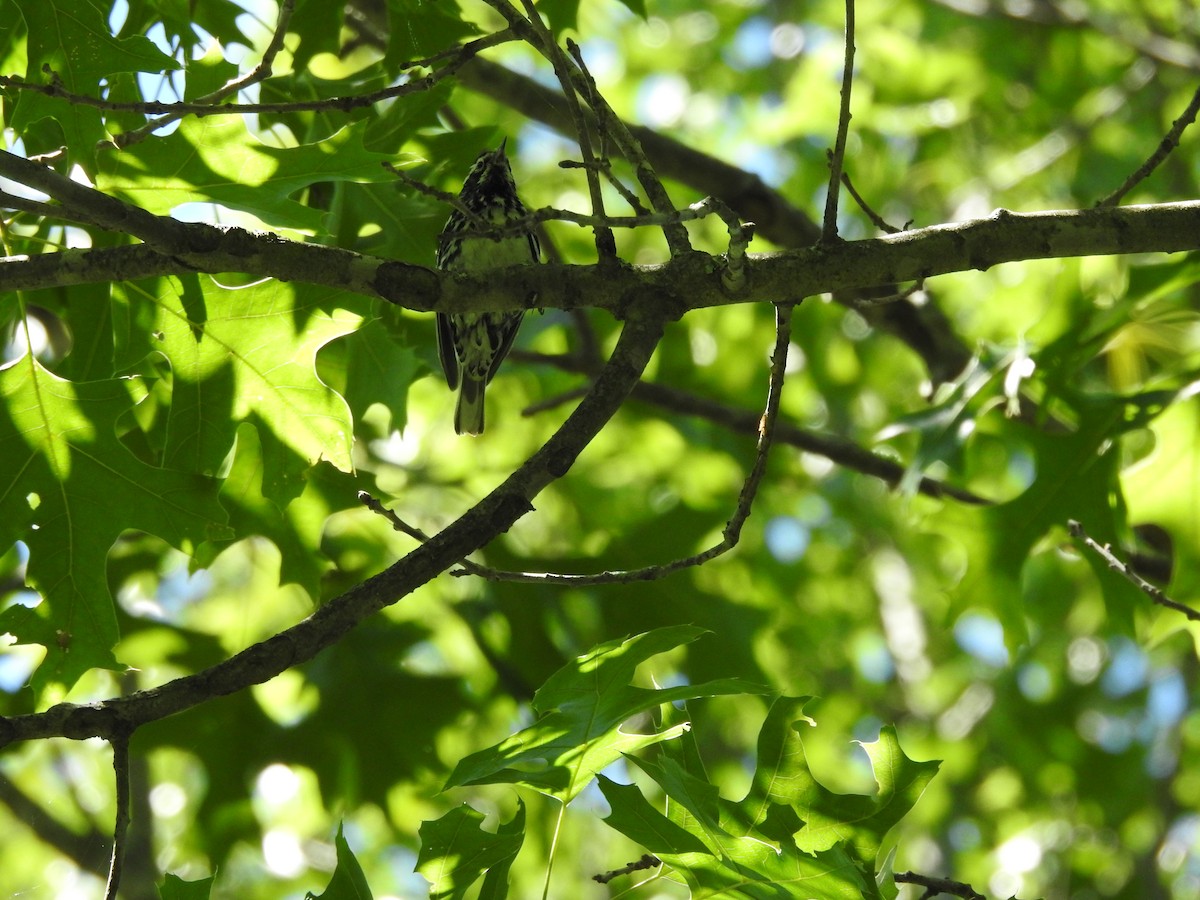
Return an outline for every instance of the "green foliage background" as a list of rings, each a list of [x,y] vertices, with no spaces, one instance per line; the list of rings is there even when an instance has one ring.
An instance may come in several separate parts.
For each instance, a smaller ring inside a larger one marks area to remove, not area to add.
[[[707,566],[647,584],[565,588],[442,576],[352,632],[315,660],[248,692],[215,700],[135,734],[135,825],[164,897],[348,896],[365,882],[376,896],[523,896],[609,897],[656,870],[597,884],[589,878],[654,851],[673,873],[631,892],[637,896],[895,896],[889,871],[943,874],[1000,897],[1191,897],[1200,889],[1200,729],[1193,630],[1071,544],[1065,524],[1072,517],[1127,557],[1142,549],[1134,526],[1154,525],[1172,537],[1171,596],[1193,604],[1200,593],[1199,327],[1195,261],[1185,255],[1049,260],[939,278],[924,287],[975,360],[963,377],[932,389],[920,357],[857,313],[819,296],[798,308],[782,412],[787,421],[851,438],[911,467],[899,490],[815,455],[779,445],[739,549]],[[299,620],[413,547],[355,499],[365,489],[430,534],[466,510],[556,430],[574,404],[520,411],[587,384],[580,375],[514,357],[490,389],[489,433],[475,441],[453,435],[450,396],[438,377],[432,319],[349,293],[231,274],[0,293],[0,322],[9,338],[0,411],[0,630],[14,636],[0,661],[0,714],[12,715],[129,692],[203,669]],[[990,213],[1090,207],[1151,153],[1196,88],[1198,22],[1186,5],[1119,0],[1087,6],[1082,19],[963,12],[947,2],[858,3],[856,74],[847,173],[885,220],[918,227]],[[446,79],[432,90],[368,108],[196,117],[120,151],[99,143],[146,120],[15,89],[4,94],[4,147],[27,157],[67,149],[54,165],[155,213],[210,219],[429,266],[447,209],[386,173],[383,160],[452,191],[478,152],[507,135],[526,204],[586,207],[584,178],[555,164],[578,153],[562,136]],[[844,9],[841,3],[552,1],[538,8],[581,45],[602,92],[619,113],[761,176],[792,204],[819,217],[837,118]],[[500,570],[589,572],[666,562],[707,547],[725,524],[753,455],[753,437],[634,399],[481,561]],[[42,82],[47,64],[71,91],[118,100],[200,98],[255,65],[272,32],[275,9],[208,0],[193,5],[17,0],[0,5],[0,72]],[[8,748],[0,765],[0,896],[100,896],[114,809],[110,755],[101,743],[54,740]],[[392,83],[411,61],[499,27],[499,16],[472,0],[336,4],[300,1],[274,75],[241,99],[279,102],[366,93]],[[734,305],[694,312],[669,329],[646,379],[755,412],[765,396],[772,311]],[[528,318],[517,347],[550,355],[612,345],[618,327],[607,314],[550,311]],[[133,242],[123,236],[17,213],[2,222],[6,257]],[[1127,200],[1146,203],[1197,197],[1197,164],[1191,137]],[[928,498],[905,489],[923,473],[1000,501],[988,507]],[[591,234],[558,222],[548,232],[563,261],[594,262]],[[621,232],[621,257],[640,264],[666,257],[659,231]],[[509,43],[487,55],[549,83],[549,67],[527,47]],[[858,208],[842,206],[843,238],[875,233]],[[696,246],[721,253],[724,235],[707,223],[689,225]],[[669,184],[678,207],[702,197],[687,183]],[[603,684],[586,678],[600,659],[617,666]],[[152,896],[134,866],[128,896]]]

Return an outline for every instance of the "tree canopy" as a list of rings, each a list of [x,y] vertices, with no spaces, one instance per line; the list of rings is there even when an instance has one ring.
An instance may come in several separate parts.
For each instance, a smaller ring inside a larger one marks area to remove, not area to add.
[[[897,0],[889,3],[642,0],[391,0],[159,3],[142,0],[13,0],[0,5],[0,328],[0,831],[0,895],[135,898],[415,897],[1186,898],[1200,893],[1200,711],[1194,701],[1200,558],[1200,199],[1192,123],[1200,106],[1200,21],[1185,4]],[[472,161],[504,140],[544,262],[465,275],[436,270],[438,239]],[[514,349],[489,388],[486,433],[457,437],[431,314],[529,310]]]

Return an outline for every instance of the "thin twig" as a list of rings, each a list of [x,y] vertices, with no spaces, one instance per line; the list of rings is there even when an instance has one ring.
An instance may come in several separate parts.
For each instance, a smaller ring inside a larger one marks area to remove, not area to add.
[[[909,298],[925,288],[925,279],[921,278],[903,289],[876,296],[866,296],[856,297],[847,305],[856,310],[867,310],[877,307],[892,304]]]
[[[480,236],[497,237],[510,234],[523,234],[525,230],[535,228],[540,222],[531,215],[522,217],[523,228],[519,229],[506,228],[500,229],[464,203],[460,195],[440,190],[408,175],[388,161],[382,161],[381,166],[415,190],[450,206],[463,215],[473,225],[469,228],[452,233],[443,231],[438,240],[444,242],[454,240],[465,234],[476,234]]]
[[[892,459],[872,452],[843,437],[801,428],[787,421],[781,421],[776,426],[775,443],[787,445],[830,460],[841,467],[879,479],[891,486],[899,485],[906,472],[906,467]],[[676,413],[697,417],[739,433],[754,433],[758,426],[758,415],[749,410],[736,407],[665,385],[642,381],[631,392],[632,399]],[[974,505],[990,505],[992,501],[964,489],[927,477],[922,477],[917,487],[919,493],[935,498],[948,498]],[[595,368],[593,363],[570,356],[541,354],[515,349],[511,354],[514,359],[537,364],[549,365],[562,370],[587,375]]]
[[[210,94],[198,98],[197,102],[217,103],[247,87],[268,78],[273,72],[273,64],[276,56],[283,46],[288,26],[294,10],[295,0],[281,0],[275,28],[270,42],[258,64],[252,71],[241,77],[233,80]]]
[[[11,88],[64,99],[70,103],[115,112],[132,112],[150,115],[166,114],[177,118],[188,115],[203,117],[218,115],[261,113],[280,113],[331,110],[348,111],[373,105],[381,101],[426,91],[445,78],[453,74],[481,50],[514,39],[511,31],[505,30],[461,45],[446,64],[420,79],[409,81],[365,94],[334,97],[317,100],[302,100],[271,103],[238,103],[210,104],[193,101],[170,102],[154,101],[113,101],[69,91],[58,83],[42,84],[25,81],[19,77],[0,75],[0,88]]]
[[[432,537],[421,529],[406,522],[398,516],[395,512],[384,507],[380,501],[368,492],[360,491],[357,496],[360,502],[369,509],[386,519],[392,526],[394,530],[413,538],[421,543],[427,543]],[[471,574],[486,577],[493,571],[486,567],[480,566],[464,558],[458,562],[464,574]]]
[[[838,239],[837,217],[841,179],[850,118],[850,107],[855,47],[855,11],[854,0],[845,0],[846,11],[844,64],[841,91],[841,100],[836,140],[830,163],[830,177],[826,200],[821,241],[827,243]]]
[[[592,574],[531,573],[491,571],[484,576],[490,580],[526,583],[579,585],[618,584],[658,580],[682,569],[700,566],[728,552],[737,545],[764,475],[778,417],[780,396],[785,376],[787,355],[790,342],[792,304],[777,304],[776,309],[776,340],[772,355],[766,406],[759,422],[754,464],[743,483],[733,514],[727,523],[718,542],[700,553],[668,562],[631,570],[608,571]],[[474,574],[456,569],[451,575]]]
[[[969,900],[988,900],[985,896],[977,891],[969,884],[948,879],[932,877],[910,872],[895,873],[893,877],[896,882],[915,884],[926,888],[922,900],[942,894],[947,894]]]
[[[594,214],[603,215],[604,207],[587,120],[581,108],[570,64],[550,29],[546,26],[531,0],[523,0],[525,16],[509,0],[484,0],[503,16],[513,30],[522,37],[550,63],[562,90],[586,172],[590,200]],[[615,240],[607,227],[593,227],[598,258],[602,262],[609,262],[616,258]]]
[[[611,137],[619,151],[631,165],[653,209],[660,214],[668,214],[674,211],[674,207],[660,179],[648,160],[639,142],[628,127],[615,113],[600,92],[596,91],[592,97],[594,114],[601,132]],[[540,51],[554,66],[556,54],[561,55],[561,50],[534,10],[531,19],[526,19],[506,0],[484,0],[490,6],[498,11],[518,35]],[[685,228],[677,222],[666,220],[662,226],[672,257],[689,253],[692,247]],[[572,89],[563,89],[568,98],[578,91],[588,95],[586,79],[581,70],[577,74],[580,84],[574,84],[576,75],[571,75]],[[548,38],[544,39],[538,28],[543,29]]]
[[[475,234],[497,238],[519,235],[548,221],[566,221],[577,225],[599,229],[624,228],[633,229],[696,220],[712,215],[722,218],[734,239],[748,244],[749,236],[745,231],[754,227],[752,223],[742,223],[719,199],[707,197],[685,208],[661,213],[644,212],[631,216],[614,216],[603,214],[590,214],[552,207],[544,207],[501,226],[489,222],[466,207],[457,195],[431,186],[409,175],[388,161],[383,161],[382,166],[416,191],[453,207],[477,224],[460,234]]]
[[[105,896],[105,900],[117,900],[119,886],[122,874],[130,815],[130,777],[129,754],[129,733],[123,730],[119,730],[110,737],[110,742],[113,752],[113,762],[115,777],[115,789],[116,811],[114,825],[113,847]]]
[[[1109,545],[1101,545],[1087,534],[1081,523],[1072,519],[1067,524],[1070,534],[1103,559],[1110,569],[1118,573],[1145,594],[1155,603],[1183,614],[1190,620],[1200,621],[1200,611],[1172,599],[1156,586],[1146,581],[1113,553]]]
[[[1172,127],[1149,158],[1133,173],[1125,181],[1118,189],[1095,204],[1098,207],[1115,206],[1135,186],[1150,175],[1180,143],[1182,134],[1195,120],[1200,110],[1200,87],[1198,87],[1184,112],[1173,122]]]
[[[592,96],[592,108],[602,132],[611,136],[620,152],[633,167],[636,175],[653,209],[660,215],[668,215],[676,210],[661,180],[646,156],[639,141],[625,123],[615,112],[597,89]],[[687,232],[680,222],[668,219],[661,225],[672,257],[688,253],[692,247]],[[581,66],[581,78],[590,79],[590,75],[585,75]]]
[[[866,214],[875,226],[880,230],[890,234],[896,234],[908,229],[912,224],[911,220],[900,228],[891,225],[871,207],[855,188],[848,173],[843,170],[841,174],[841,181],[864,214]],[[832,163],[832,151],[828,151],[831,163]]]
[[[560,80],[564,93],[572,107],[572,113],[578,132],[581,156],[586,175],[593,213],[604,216],[604,201],[599,175],[602,168],[606,170],[610,181],[615,181],[608,165],[605,135],[602,128],[598,130],[599,147],[593,152],[588,125],[588,121],[579,105],[566,60],[548,28],[544,27],[531,0],[524,0],[527,15],[537,19],[535,29],[543,32],[543,39],[554,49],[555,63],[556,74],[561,63],[562,69]],[[595,227],[594,232],[598,258],[601,263],[612,262],[617,256],[614,236],[608,227]],[[584,77],[588,105],[594,110],[598,104],[598,90],[594,81],[584,64],[581,53],[573,41],[568,40],[568,49]],[[636,202],[632,207],[636,212],[640,206]]]
[[[75,214],[60,206],[17,196],[0,190],[0,208],[29,213],[45,218],[52,218],[79,225],[96,225],[93,221],[83,216]]]
[[[235,94],[243,89],[268,78],[273,72],[273,63],[278,52],[282,49],[288,26],[294,10],[295,0],[281,0],[275,28],[272,37],[257,66],[243,76],[232,80],[217,90],[196,99],[196,104],[217,105],[227,97]],[[184,113],[168,113],[150,121],[137,129],[114,136],[113,141],[118,148],[128,147],[141,141],[158,129],[182,117]]]
[[[42,842],[52,848],[59,854],[70,859],[74,865],[102,879],[110,865],[110,858],[104,847],[106,836],[92,825],[88,825],[86,832],[78,833],[60,822],[46,811],[41,804],[25,794],[17,785],[4,774],[0,772],[0,803],[7,807],[8,814],[13,821],[20,823]],[[10,840],[15,840],[16,836],[10,833]]]
[[[645,206],[629,187],[624,184],[612,171],[611,162],[607,157],[599,157],[592,165],[597,169],[637,214],[649,214],[649,210]],[[559,167],[564,169],[581,168],[588,168],[585,163],[574,160],[564,160],[559,163]]]
[[[710,210],[718,215],[726,226],[730,239],[721,274],[722,284],[725,290],[731,294],[740,293],[747,286],[747,276],[745,266],[748,246],[754,235],[757,226],[751,222],[744,222],[724,203],[711,195],[688,209]]]
[[[605,885],[617,877],[632,873],[636,871],[656,868],[662,865],[662,861],[654,855],[646,853],[638,860],[627,863],[625,866],[592,876],[592,880]]]
[[[522,417],[529,418],[559,406],[579,399],[587,394],[588,386],[581,386],[564,392],[554,395],[536,403],[530,404],[521,410]]]

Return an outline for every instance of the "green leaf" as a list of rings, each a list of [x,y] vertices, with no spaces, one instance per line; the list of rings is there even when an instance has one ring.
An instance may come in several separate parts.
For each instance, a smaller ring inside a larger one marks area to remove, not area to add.
[[[304,71],[314,55],[322,52],[337,53],[340,47],[345,10],[345,5],[338,3],[330,3],[325,0],[300,0],[296,4],[294,13],[289,23],[288,32],[299,37],[299,46],[294,49],[292,65],[297,70]]]
[[[621,3],[626,6],[629,10],[642,19],[646,20],[648,16],[645,0],[620,0]]]
[[[448,104],[453,88],[448,82],[442,82],[425,91],[402,99],[389,105],[371,119],[365,138],[365,146],[369,149],[392,153],[403,146],[419,129],[435,126],[438,120],[438,111]]]
[[[606,822],[680,872],[698,897],[726,893],[755,897],[775,896],[779,887],[789,891],[788,896],[855,898],[878,895],[874,875],[883,836],[909,811],[937,769],[937,763],[914,763],[901,752],[893,728],[884,729],[878,742],[864,745],[871,758],[879,791],[873,796],[841,795],[824,788],[810,772],[796,725],[812,721],[801,713],[808,698],[779,698],[774,702],[760,731],[756,764],[751,788],[740,802],[726,801],[700,771],[691,736],[665,747],[660,761],[629,758],[657,783],[669,800],[666,816],[651,807],[635,786],[623,787],[601,778],[601,788],[613,811]]]
[[[869,755],[878,788],[875,796],[836,794],[819,785],[814,779],[809,789],[789,801],[805,824],[796,835],[797,846],[811,852],[844,844],[869,871],[873,871],[878,861],[877,856],[885,835],[912,807],[938,769],[937,762],[917,763],[907,758],[900,749],[893,726],[883,728],[878,741],[861,744]],[[795,742],[803,760],[802,744],[797,736]]]
[[[208,900],[215,880],[215,875],[205,878],[190,882],[184,881],[175,875],[169,873],[164,876],[163,882],[158,888],[160,900]]]
[[[579,0],[543,0],[538,5],[539,10],[546,18],[552,30],[556,35],[566,30],[576,28],[578,15]]]
[[[142,34],[156,25],[161,25],[170,44],[178,43],[181,47],[190,51],[205,41],[194,26],[199,27],[222,43],[238,43],[248,47],[253,46],[255,39],[246,35],[238,26],[239,19],[247,21],[246,9],[231,0],[206,0],[202,3],[188,3],[177,0],[132,0],[128,4],[128,14],[120,32],[124,35]]]
[[[263,461],[262,494],[281,504],[302,489],[301,475],[322,458],[343,471],[351,471],[352,422],[346,402],[317,376],[315,358],[322,345],[355,329],[360,317],[338,305],[343,298],[334,290],[269,281],[236,290],[222,287],[207,276],[187,276],[151,286],[123,285],[115,293],[126,303],[120,314],[139,318],[143,323],[135,332],[157,334],[156,344],[120,344],[120,352],[128,365],[152,348],[165,355],[172,368],[172,392],[164,465],[209,475],[220,471],[231,448],[239,423],[250,422],[258,427]],[[123,324],[117,331],[123,342],[135,330]]]
[[[117,624],[105,574],[107,553],[124,529],[136,529],[157,535],[185,553],[205,541],[228,536],[224,513],[217,502],[215,481],[199,475],[151,466],[135,458],[116,438],[117,420],[132,407],[131,382],[122,379],[74,383],[56,377],[27,355],[0,371],[0,451],[7,465],[0,486],[0,544],[23,539],[29,547],[28,582],[44,598],[37,608],[13,607],[0,614],[0,628],[11,631],[20,641],[46,644],[49,652],[34,681],[37,687],[52,681],[69,686],[90,667],[117,668],[110,650],[117,639]]]
[[[612,811],[605,819],[606,823],[652,853],[662,856],[677,856],[690,853],[706,854],[708,850],[704,841],[654,808],[635,785],[622,785],[601,774],[597,776],[599,786]]]
[[[414,622],[393,622],[381,617],[363,623],[304,667],[305,681],[320,694],[319,714],[304,719],[289,731],[289,739],[299,746],[290,755],[318,773],[323,795],[333,801],[355,802],[385,795],[392,787],[412,777],[413,772],[443,771],[437,750],[438,735],[474,708],[460,681],[449,675],[415,672],[413,663],[430,637],[429,630]],[[364,718],[377,724],[369,750],[361,747],[349,735],[356,735]],[[403,707],[381,704],[381,698],[406,697]]]
[[[15,0],[27,26],[28,65],[25,78],[41,83],[46,80],[45,67],[57,74],[66,90],[98,97],[100,80],[117,73],[134,72],[161,72],[179,68],[179,63],[156,48],[150,40],[140,35],[123,38],[113,37],[108,26],[106,10],[91,0],[77,0],[69,4],[31,0]],[[31,123],[46,118],[54,119],[61,128],[72,161],[82,164],[89,172],[93,171],[95,145],[107,136],[100,111],[88,106],[72,104],[66,100],[22,91],[18,98],[11,125],[19,134]]]
[[[913,495],[922,477],[935,462],[943,462],[955,469],[961,468],[962,451],[968,438],[975,430],[975,419],[995,395],[989,389],[1000,375],[1012,365],[1016,354],[1002,355],[992,352],[985,354],[977,354],[955,380],[941,385],[933,403],[927,409],[897,418],[878,434],[877,440],[884,441],[909,432],[917,435],[918,443],[900,485],[902,491]]]
[[[237,77],[239,73],[238,66],[225,60],[224,49],[219,43],[212,43],[203,56],[188,60],[185,69],[186,79],[183,99],[193,101],[216,91]],[[154,139],[160,140],[161,136]]]
[[[320,546],[321,534],[328,516],[334,511],[325,501],[312,480],[306,480],[303,494],[283,506],[263,495],[264,462],[258,430],[245,423],[238,428],[235,455],[228,474],[221,487],[221,503],[228,512],[230,524],[238,537],[257,535],[270,539],[280,552],[280,583],[297,583],[315,600],[320,599],[320,579],[332,566],[332,561],[313,549]],[[210,564],[219,546],[211,545],[198,561],[203,565]],[[344,492],[347,504],[355,496],[352,490]]]
[[[430,897],[436,900],[459,900],[481,876],[486,876],[478,896],[483,900],[502,900],[507,894],[507,874],[522,845],[525,833],[525,805],[518,799],[518,810],[509,822],[500,824],[495,834],[482,830],[484,816],[466,804],[450,811],[437,820],[423,822],[419,832],[421,844],[416,871],[430,882]]]
[[[868,881],[844,852],[828,851],[813,854],[800,851],[791,843],[777,845],[756,834],[744,831],[737,823],[738,815],[720,822],[706,814],[701,819],[678,810],[708,806],[696,801],[717,791],[686,772],[672,758],[659,765],[634,760],[667,791],[672,812],[668,817],[652,808],[635,785],[621,786],[601,776],[600,787],[613,812],[604,821],[654,854],[692,887],[692,897],[726,896],[767,897],[789,896],[859,900],[868,893]],[[724,813],[735,812],[727,802],[718,800]]]
[[[344,837],[342,823],[339,824],[335,842],[337,858],[337,866],[326,890],[321,895],[315,895],[310,892],[306,894],[306,900],[362,900],[371,900],[372,895],[361,867]]]
[[[363,143],[367,122],[353,123],[318,143],[282,148],[266,145],[250,133],[242,119],[231,116],[216,116],[185,120],[174,133],[102,157],[97,183],[99,190],[120,195],[131,202],[157,214],[167,214],[179,204],[206,200],[255,215],[271,226],[312,231],[320,231],[325,212],[301,203],[292,196],[314,183],[334,181],[382,181],[394,179],[380,164],[391,155],[366,150]]]
[[[389,43],[384,62],[389,72],[397,73],[403,63],[430,56],[446,49],[477,32],[477,28],[468,20],[447,4],[425,0],[387,0]]]
[[[737,679],[725,679],[661,689],[638,688],[628,684],[638,666],[653,657],[699,638],[704,630],[693,626],[666,627],[622,641],[606,642],[556,672],[535,694],[532,706],[538,717],[536,723],[489,749],[471,755],[459,761],[446,786],[489,783],[520,783],[569,803],[597,773],[627,752],[680,736],[687,729],[686,723],[643,734],[624,732],[619,727],[631,717],[667,703],[699,697],[762,692],[762,688]]]
[[[407,407],[409,390],[414,382],[428,374],[429,370],[411,346],[406,346],[401,335],[394,334],[380,319],[373,319],[349,335],[328,345],[320,356],[321,372],[328,372],[327,361],[336,354],[339,363],[338,370],[343,374],[341,391],[352,412],[355,421],[361,421],[370,406],[377,403],[386,407],[390,415],[389,428],[402,430],[407,422]]]
[[[983,509],[948,509],[942,521],[967,542],[971,552],[971,570],[956,592],[956,610],[978,605],[992,610],[1002,622],[1010,649],[1020,645],[1027,637],[1026,609],[1020,579],[1022,569],[1037,543],[1055,527],[1064,531],[1069,519],[1079,520],[1097,541],[1119,545],[1125,518],[1120,482],[1120,444],[1113,438],[1131,429],[1143,427],[1164,409],[1164,394],[1153,392],[1129,398],[1085,396],[1074,397],[1072,413],[1078,420],[1066,435],[1013,422],[1008,428],[1034,452],[1037,476],[1027,489],[1011,501]],[[1139,594],[1130,584],[1111,571],[1092,554],[1087,558],[1102,586],[1109,614],[1129,625]]]

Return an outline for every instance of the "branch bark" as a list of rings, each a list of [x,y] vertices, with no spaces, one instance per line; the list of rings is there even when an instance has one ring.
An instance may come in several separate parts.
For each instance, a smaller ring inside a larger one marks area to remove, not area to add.
[[[105,227],[119,228],[145,240],[147,245],[100,250],[69,250],[34,258],[12,257],[0,260],[0,284],[8,291],[186,272],[237,272],[327,286],[382,298],[412,310],[456,313],[523,309],[522,299],[536,293],[539,306],[564,309],[603,308],[623,317],[630,297],[686,297],[686,310],[743,303],[795,302],[816,294],[876,287],[1027,260],[1193,250],[1200,248],[1200,201],[1108,208],[1022,213],[1000,210],[985,218],[906,231],[883,237],[746,257],[746,288],[733,296],[725,289],[712,257],[696,251],[657,265],[608,267],[559,265],[519,266],[482,276],[457,275],[329,247],[287,241],[276,236],[155,216],[53,173],[34,187],[56,190]],[[0,174],[10,177],[44,167],[0,151]]]

